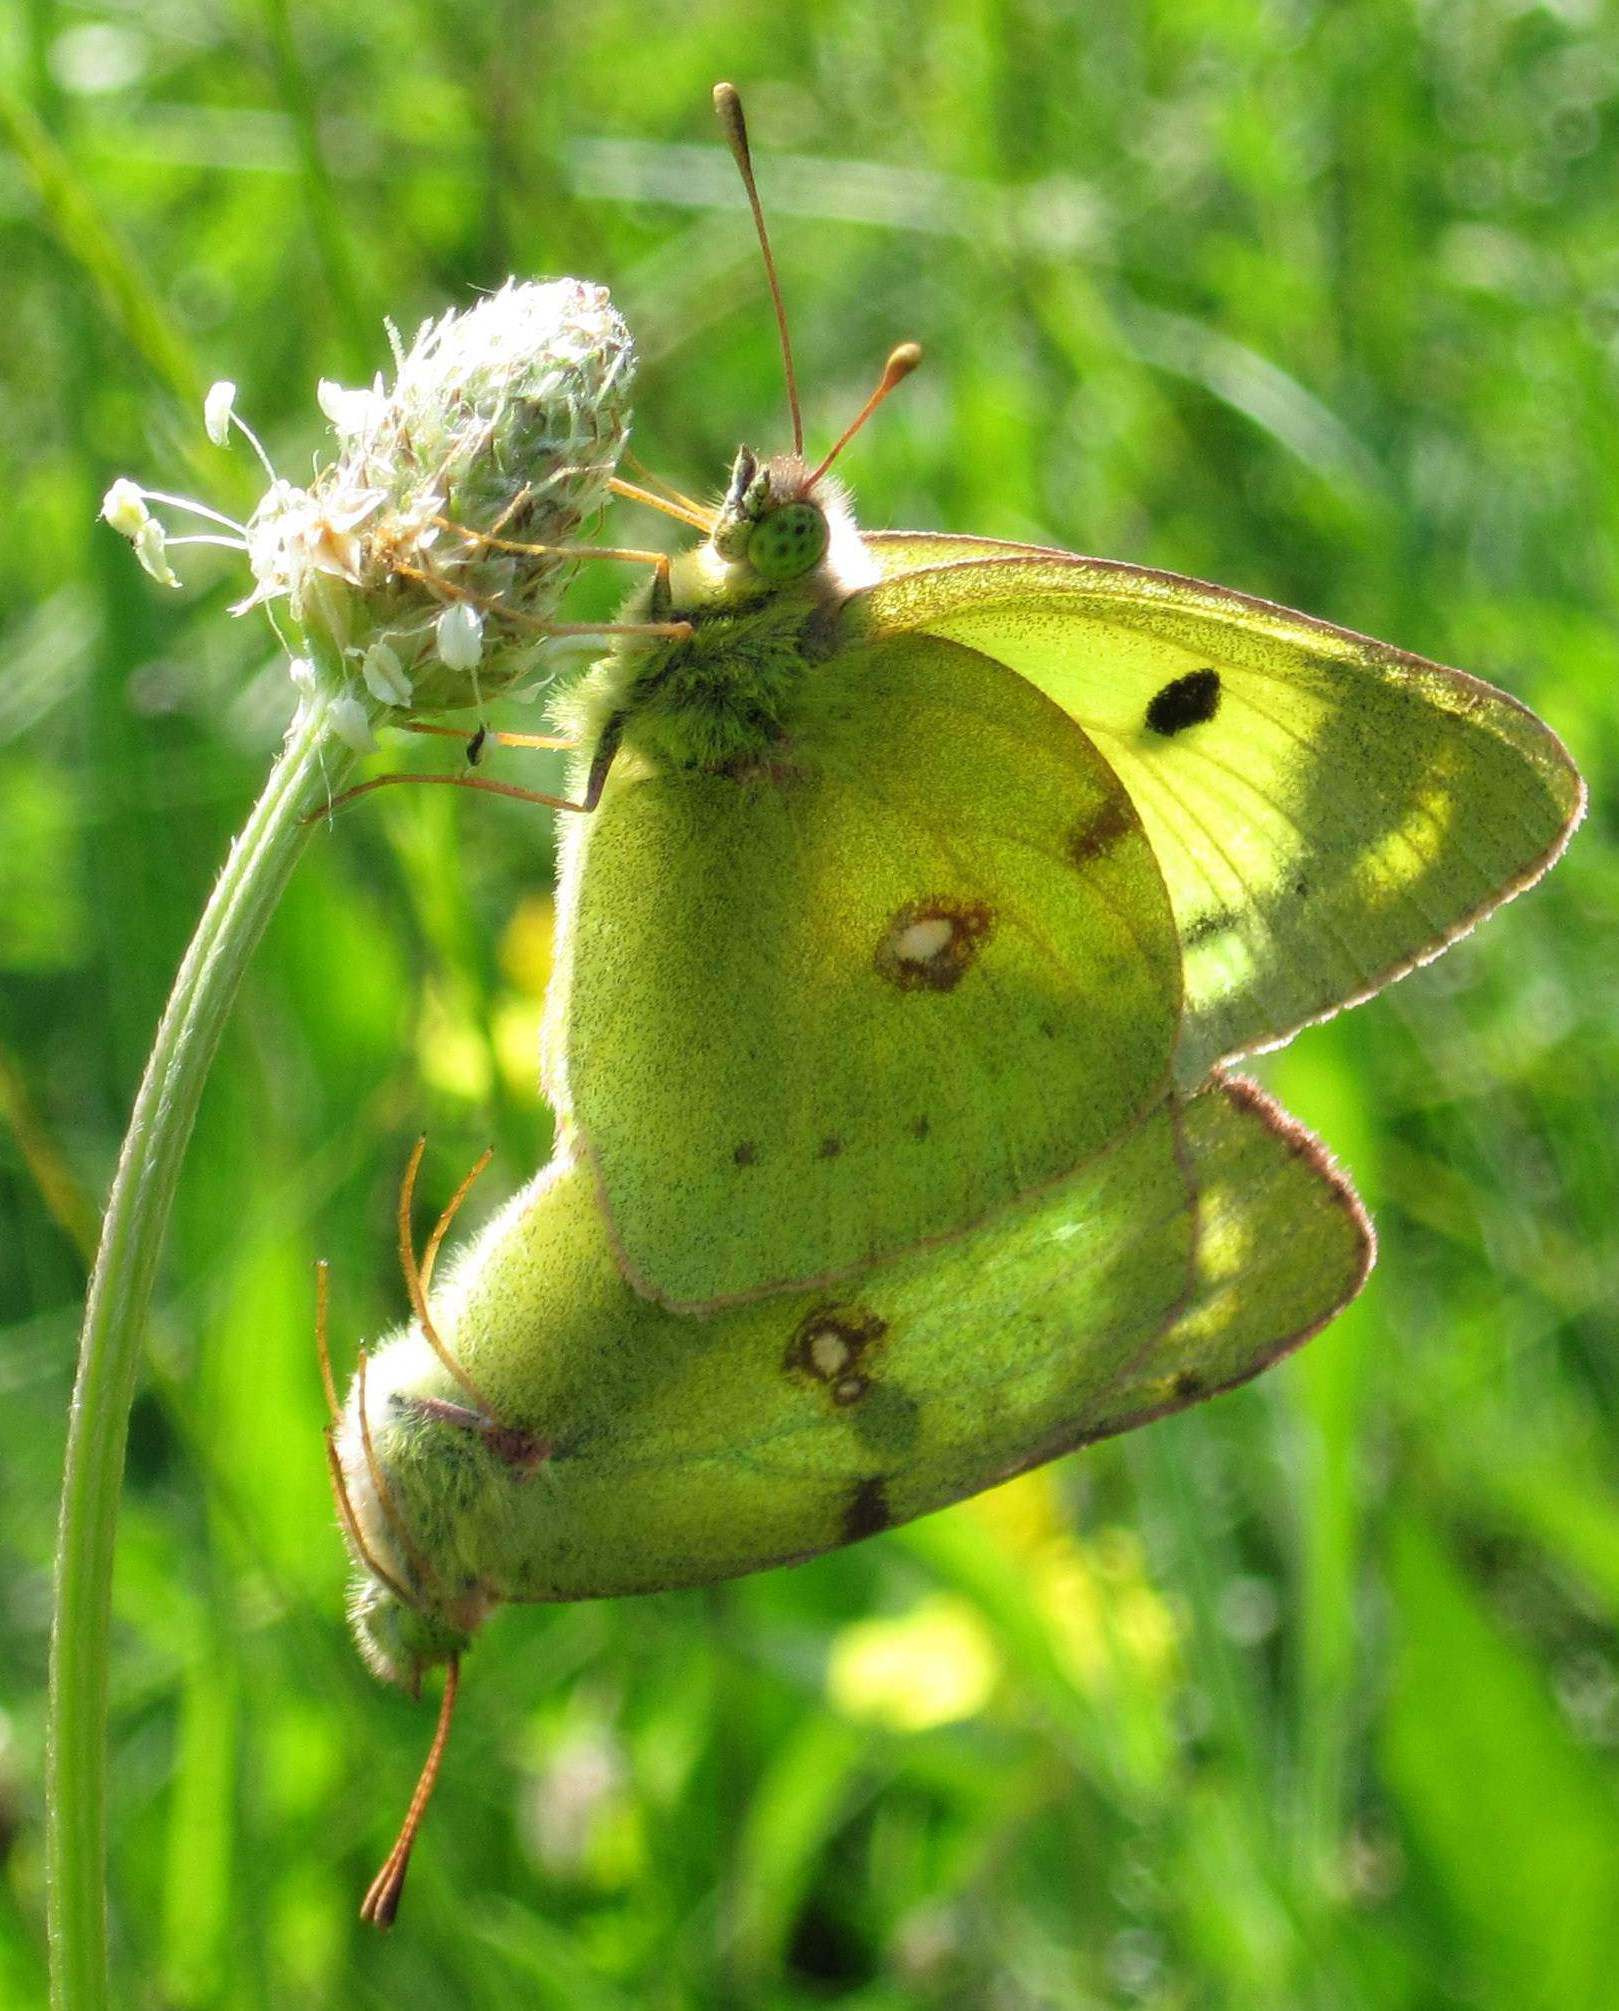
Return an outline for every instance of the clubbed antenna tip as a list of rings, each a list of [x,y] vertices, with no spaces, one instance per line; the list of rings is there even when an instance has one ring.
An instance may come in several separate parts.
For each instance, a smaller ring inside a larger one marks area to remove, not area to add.
[[[791,420],[795,455],[803,456],[803,430],[797,383],[786,314],[776,268],[756,184],[745,119],[739,94],[731,83],[722,81],[714,86],[713,99],[715,110],[739,171],[753,217],[777,321]]]

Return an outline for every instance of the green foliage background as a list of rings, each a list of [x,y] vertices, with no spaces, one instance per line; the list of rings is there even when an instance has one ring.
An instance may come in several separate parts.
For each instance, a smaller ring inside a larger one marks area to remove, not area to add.
[[[828,0],[823,6],[166,0],[154,7],[23,0],[0,20],[3,521],[0,565],[0,2000],[37,2003],[43,1987],[40,1753],[54,1499],[85,1263],[134,1083],[179,954],[288,711],[266,630],[226,616],[243,576],[202,552],[165,597],[93,515],[114,473],[247,505],[254,470],[202,441],[201,389],[228,374],[286,472],[309,465],[319,375],[359,381],[385,360],[382,336],[506,276],[568,271],[610,282],[644,349],[636,447],[677,483],[712,488],[738,438],[780,440],[779,374],[757,263],[707,101],[717,75],[745,87],[818,441],[844,420],[894,338],[919,335],[930,360],[849,460],[865,521],[1031,537],[1188,571],[1289,602],[1502,681],[1561,729],[1593,782],[1594,813],[1553,880],[1439,965],[1262,1068],[1350,1164],[1380,1223],[1384,1257],[1364,1302],[1293,1364],[1237,1396],[1066,1464],[1050,1479],[796,1571],[697,1594],[502,1616],[469,1664],[463,1715],[399,1930],[378,1942],[353,1909],[407,1799],[431,1713],[372,1684],[347,1646],[311,1338],[312,1260],[332,1257],[340,1357],[401,1313],[389,1218],[408,1140],[425,1125],[435,1201],[492,1139],[486,1207],[547,1148],[530,1055],[553,846],[543,814],[429,790],[374,798],[317,840],[263,949],[209,1091],[179,1206],[130,1452],[113,1666],[114,1948],[122,2002],[138,2006],[746,2006],[1611,2006],[1619,1972],[1619,1258],[1615,864],[1619,21],[1594,0],[1267,0]],[[574,596],[581,615],[612,603],[605,567]],[[617,532],[643,542],[667,528],[625,509]]]

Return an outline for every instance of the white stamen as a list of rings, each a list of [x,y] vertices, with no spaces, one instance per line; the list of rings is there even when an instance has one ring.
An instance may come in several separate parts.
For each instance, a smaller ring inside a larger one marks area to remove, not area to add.
[[[345,693],[331,700],[328,716],[333,729],[343,741],[358,753],[365,754],[374,751],[376,744],[370,721],[363,705],[352,695]]]
[[[454,671],[470,671],[479,664],[483,653],[483,618],[480,612],[468,603],[457,601],[438,617],[436,628],[437,651],[444,665]]]
[[[247,529],[244,525],[212,508],[185,497],[154,489],[143,489],[138,492],[149,502],[161,504],[218,524],[245,537]]]
[[[365,652],[361,664],[362,678],[371,694],[382,704],[405,706],[411,702],[411,686],[397,654],[386,642],[374,642]]]
[[[161,584],[176,588],[181,584],[168,563],[166,555],[166,538],[162,525],[154,518],[148,517],[135,534],[133,544],[137,559],[143,570]]]
[[[252,428],[233,410],[230,415],[231,422],[248,442],[272,483],[279,479],[264,446]]]
[[[222,447],[227,444],[236,390],[236,384],[229,380],[219,380],[210,387],[204,402],[204,422],[206,435],[212,443]]]
[[[119,478],[112,483],[102,500],[101,515],[115,531],[133,541],[150,517],[143,490],[129,478]]]

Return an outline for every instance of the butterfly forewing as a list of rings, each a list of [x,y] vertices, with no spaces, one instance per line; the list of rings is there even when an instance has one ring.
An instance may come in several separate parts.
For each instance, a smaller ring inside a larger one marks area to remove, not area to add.
[[[1179,956],[1164,881],[1126,792],[1082,732],[1031,685],[961,645],[918,636],[844,651],[813,668],[814,714],[768,766],[742,776],[648,769],[622,758],[596,814],[570,828],[561,903],[567,926],[547,1033],[547,1083],[595,1167],[626,1272],[648,1295],[689,1311],[843,1274],[974,1225],[1017,1197],[1063,1176],[1125,1131],[1165,1089],[1179,1016]]]
[[[1366,996],[1439,949],[1537,876],[1561,849],[1584,800],[1577,774],[1556,737],[1514,700],[1474,679],[1275,606],[1165,573],[990,545],[978,562],[967,561],[968,540],[897,537],[870,541],[892,577],[851,601],[842,624],[847,640],[913,630],[951,637],[999,659],[1051,696],[1094,740],[1131,794],[1164,872],[1184,951],[1186,1012],[1176,1073],[1191,1086],[1219,1059],[1276,1042],[1309,1021]]]

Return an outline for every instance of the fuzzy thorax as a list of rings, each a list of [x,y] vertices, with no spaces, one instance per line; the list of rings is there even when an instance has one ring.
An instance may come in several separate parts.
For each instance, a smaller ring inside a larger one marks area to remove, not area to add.
[[[771,758],[773,751],[792,739],[819,653],[818,637],[847,596],[877,578],[877,568],[836,485],[822,481],[813,499],[826,515],[829,534],[824,559],[802,577],[783,584],[765,579],[743,558],[723,557],[724,520],[712,539],[675,558],[667,604],[656,603],[654,585],[639,589],[623,610],[622,620],[688,620],[694,633],[677,642],[627,636],[564,697],[557,710],[558,724],[586,750],[594,750],[610,726],[618,732],[624,751],[641,755],[653,768],[736,773]]]

